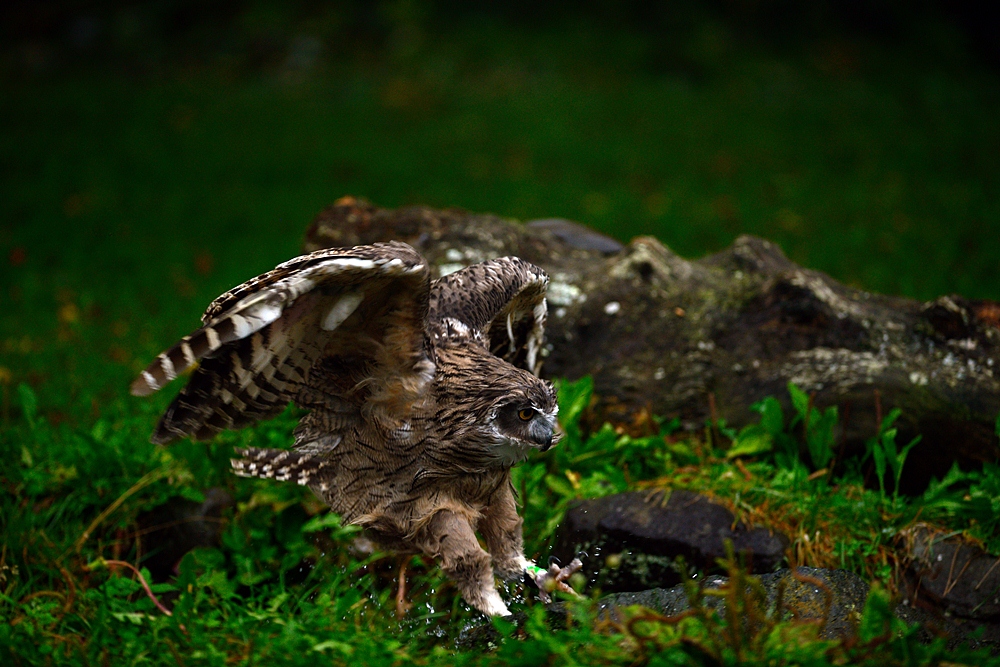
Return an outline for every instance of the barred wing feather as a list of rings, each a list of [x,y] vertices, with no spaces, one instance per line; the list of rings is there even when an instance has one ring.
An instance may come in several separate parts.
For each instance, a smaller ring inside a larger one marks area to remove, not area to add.
[[[432,335],[469,340],[484,347],[510,363],[538,374],[541,363],[539,354],[543,340],[547,309],[545,297],[549,279],[542,269],[517,257],[503,257],[471,266],[438,279],[431,284],[428,327]]]
[[[403,412],[433,375],[433,366],[425,351],[424,326],[428,305],[429,274],[423,258],[405,243],[389,243],[318,251],[297,257],[215,299],[203,317],[203,326],[158,356],[130,387],[134,395],[148,395],[197,364],[189,382],[164,413],[151,439],[162,444],[188,435],[203,440],[226,428],[238,428],[277,414],[291,401],[339,415],[339,422],[366,402],[390,412]],[[367,386],[362,395],[356,389],[359,385]]]

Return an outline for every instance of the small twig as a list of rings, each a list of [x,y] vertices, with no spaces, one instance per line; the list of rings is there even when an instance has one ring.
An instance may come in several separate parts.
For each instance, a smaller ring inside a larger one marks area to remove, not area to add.
[[[174,645],[170,640],[165,638],[164,640],[172,654],[179,667],[186,667],[185,663]]]
[[[960,547],[957,547],[954,553],[950,570],[949,568],[948,582],[943,592],[943,596],[947,596],[958,582],[972,561],[972,557],[970,556],[956,578],[953,581],[952,576],[953,569]]]
[[[1000,558],[997,558],[981,579],[974,588],[974,590],[978,590],[982,585],[991,572],[995,569],[1000,562]]]
[[[654,612],[648,612],[636,616],[628,620],[627,625],[627,632],[635,639],[639,642],[640,646],[645,650],[647,643],[651,644],[658,651],[662,650],[662,646],[653,635],[644,635],[638,631],[638,624],[642,622],[657,623],[663,624],[671,622],[668,618]]]
[[[398,572],[398,586],[395,599],[396,607],[396,615],[398,619],[404,618],[409,610],[414,605],[406,600],[406,573],[408,561],[404,559]]]
[[[28,594],[19,600],[18,604],[21,606],[25,605],[29,601],[38,597],[52,597],[65,598],[64,594],[57,591],[52,591],[45,590],[41,591],[38,591]]]
[[[59,570],[67,584],[70,592],[66,596],[65,602],[62,611],[64,615],[70,611],[75,600],[76,594],[76,586],[70,573],[64,566],[56,564]]]
[[[167,616],[172,616],[172,612],[161,603],[152,591],[148,583],[140,570],[130,563],[119,560],[102,560],[100,562],[109,567],[119,566],[128,568],[136,575],[141,585],[149,598],[160,611]]]
[[[952,581],[952,576],[957,556],[960,550],[960,547],[956,546],[955,550],[954,550],[950,565],[944,593],[945,597],[948,594],[953,586]]]
[[[819,625],[820,628],[825,627],[828,622],[833,602],[833,593],[829,586],[823,581],[815,577],[798,572],[797,569],[792,569],[791,574],[793,578],[800,582],[812,585],[822,590],[824,597],[824,613]]]
[[[74,550],[79,553],[83,545],[98,526],[110,515],[116,510],[130,497],[147,486],[157,481],[168,474],[170,470],[166,468],[159,468],[146,474],[120,496],[96,517],[78,539],[74,545]]]

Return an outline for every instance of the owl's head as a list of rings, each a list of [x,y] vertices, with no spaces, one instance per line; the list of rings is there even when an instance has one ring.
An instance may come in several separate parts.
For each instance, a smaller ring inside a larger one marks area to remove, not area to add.
[[[546,451],[557,442],[560,436],[557,421],[558,404],[555,390],[550,383],[489,353],[478,345],[447,345],[436,348],[436,369],[435,388],[437,405],[436,424],[442,442],[454,447],[452,454],[467,459],[470,467],[481,465],[509,467],[524,460],[533,451]]]
[[[557,421],[558,406],[555,391],[551,384],[525,372],[518,374],[523,381],[497,396],[484,424],[491,437],[490,454],[496,457],[503,466],[511,466],[526,459],[532,450],[544,452],[557,443],[561,436]]]

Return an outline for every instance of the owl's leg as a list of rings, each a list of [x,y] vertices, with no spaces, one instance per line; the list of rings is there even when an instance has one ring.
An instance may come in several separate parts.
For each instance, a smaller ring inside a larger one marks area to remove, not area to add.
[[[504,484],[494,494],[479,523],[479,528],[492,558],[493,566],[496,575],[506,580],[520,579],[532,564],[523,554],[522,518],[517,513],[513,491],[509,484]]]
[[[511,614],[496,589],[489,555],[480,547],[474,531],[467,518],[451,511],[443,510],[438,512],[418,534],[414,542],[425,553],[440,560],[443,570],[456,584],[465,600],[485,614],[505,616]]]
[[[538,587],[540,600],[545,603],[551,602],[550,592],[559,591],[573,595],[577,595],[567,582],[568,578],[582,568],[582,562],[577,558],[564,568],[552,565],[546,570],[538,567],[524,556],[523,551],[522,518],[517,514],[513,491],[509,484],[501,487],[496,493],[485,511],[479,527],[493,560],[493,564],[497,575],[505,579],[518,579],[525,575],[531,578]]]

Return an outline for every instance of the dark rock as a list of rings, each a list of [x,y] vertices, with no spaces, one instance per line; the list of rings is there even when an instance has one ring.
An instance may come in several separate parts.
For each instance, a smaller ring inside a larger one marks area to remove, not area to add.
[[[636,605],[642,606],[667,616],[676,616],[691,608],[687,592],[682,584],[667,588],[656,588],[630,592],[621,592],[603,597],[599,601],[599,610],[617,620],[619,616],[619,609]],[[712,575],[705,578],[700,584],[706,589],[718,589],[728,582],[727,576]],[[724,603],[720,597],[705,597],[704,602],[705,606],[718,612],[724,609]]]
[[[200,503],[176,497],[140,516],[137,521],[142,537],[143,549],[146,555],[141,564],[148,568],[155,581],[164,581],[176,575],[179,562],[186,553],[198,547],[218,547],[221,543],[221,536],[223,525],[222,513],[234,504],[231,496],[224,489],[212,488],[205,492],[205,500]]]
[[[550,218],[546,219],[538,219],[525,222],[527,229],[547,230],[568,246],[572,248],[600,252],[606,255],[614,254],[622,250],[625,246],[617,240],[599,233],[579,223],[559,218]]]
[[[823,620],[821,636],[830,639],[854,639],[870,588],[868,583],[855,573],[844,570],[798,567],[795,572],[785,569],[758,577],[766,594],[766,607],[773,615],[780,591],[782,617],[803,620]],[[963,643],[973,648],[1000,646],[1000,624],[950,618],[930,610],[911,606],[905,602],[894,607],[894,615],[908,623],[920,625],[922,629],[921,640],[928,642],[939,636],[946,636],[951,648]],[[638,604],[668,616],[675,616],[689,609],[690,603],[682,585],[667,589],[656,589],[630,593],[621,593],[600,599],[600,608],[613,617],[619,614],[619,609]],[[705,596],[704,605],[721,615],[725,613],[725,598]],[[727,577],[713,576],[705,579],[702,585],[705,589],[719,589],[728,583]]]
[[[725,541],[731,541],[736,552],[744,557],[754,572],[771,572],[783,559],[788,540],[762,528],[750,529],[737,522],[729,510],[704,496],[679,489],[668,494],[632,492],[583,501],[569,510],[558,532],[554,554],[563,563],[582,551],[586,577],[605,591],[634,591],[678,583],[681,579],[674,563],[679,555],[689,564],[703,570],[716,569],[716,559],[726,556]]]
[[[815,619],[824,621],[821,635],[827,638],[846,639],[855,635],[857,623],[860,619],[869,590],[869,584],[856,574],[845,570],[829,570],[816,568],[800,567],[793,570],[785,570],[760,577],[770,606],[776,604],[778,593],[782,591],[782,608],[786,614],[801,620]]]
[[[971,619],[988,620],[1000,620],[1000,559],[987,553],[980,547],[950,533],[938,532],[924,525],[917,525],[904,532],[901,537],[902,546],[909,565],[911,596],[915,601],[925,600],[955,615]]]
[[[794,570],[784,569],[757,577],[763,589],[764,595],[762,606],[771,619],[779,612],[781,618],[821,622],[820,636],[827,639],[853,640],[871,587],[864,579],[851,571],[800,567]],[[941,636],[947,637],[950,648],[963,644],[975,649],[1000,647],[1000,624],[966,619],[949,618],[931,610],[912,606],[904,602],[894,608],[895,616],[908,623],[921,626],[920,640],[927,642]],[[666,617],[675,617],[692,608],[684,585],[618,593],[598,599],[598,614],[617,621],[623,618],[622,609],[639,604]],[[481,649],[495,646],[503,639],[487,619],[477,619],[464,628],[456,642],[461,650]],[[548,607],[548,622],[553,627],[566,627],[566,603],[558,602]],[[702,599],[702,605],[724,618],[726,609],[726,596],[705,595]],[[701,590],[723,590],[728,584],[729,578],[713,574],[700,581]],[[523,625],[526,615],[516,610],[512,622],[519,627]]]
[[[551,276],[547,355],[543,372],[550,377],[593,377],[598,398],[594,418],[627,425],[640,410],[666,417],[680,417],[687,428],[701,428],[710,416],[709,395],[714,395],[717,416],[736,426],[757,421],[748,406],[767,396],[776,396],[789,409],[786,386],[790,380],[814,395],[816,407],[840,406],[839,441],[847,454],[864,451],[864,441],[876,432],[878,415],[901,407],[899,442],[904,443],[920,432],[924,438],[907,459],[902,492],[916,492],[955,460],[968,464],[995,460],[998,446],[993,424],[1000,407],[1000,304],[949,296],[927,303],[863,292],[790,262],[775,244],[744,235],[722,252],[694,261],[684,260],[654,238],[640,237],[613,253],[614,242],[569,222],[522,225],[494,216],[420,207],[386,210],[346,197],[320,213],[307,232],[305,250],[397,239],[410,243],[428,258],[438,274],[501,255],[518,255],[545,268]]]
[[[766,595],[766,609],[773,614],[780,595],[782,617],[803,620],[819,620],[823,622],[821,636],[830,639],[847,639],[855,635],[857,623],[861,616],[869,589],[868,584],[856,574],[847,571],[801,567],[794,570],[785,569],[758,577]],[[622,593],[602,599],[599,606],[613,616],[618,608],[638,604],[668,616],[673,616],[691,608],[682,585],[666,590],[649,590],[636,593]],[[720,597],[705,597],[705,605],[722,615],[725,609],[725,599]],[[719,576],[707,578],[703,584],[704,588],[720,588],[728,583],[728,578]]]

